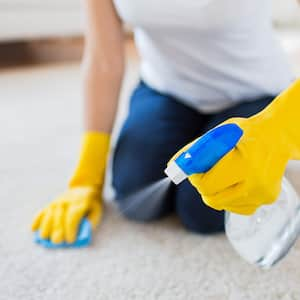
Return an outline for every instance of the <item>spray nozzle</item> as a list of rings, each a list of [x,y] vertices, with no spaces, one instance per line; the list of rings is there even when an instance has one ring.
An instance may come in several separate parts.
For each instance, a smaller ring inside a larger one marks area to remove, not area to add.
[[[165,174],[176,184],[180,183],[189,176],[196,173],[202,173],[206,172],[210,169],[225,155],[231,150],[232,150],[240,139],[243,133],[242,129],[237,124],[224,124],[209,131],[193,143],[190,148],[179,155],[175,160],[171,162],[165,170]]]

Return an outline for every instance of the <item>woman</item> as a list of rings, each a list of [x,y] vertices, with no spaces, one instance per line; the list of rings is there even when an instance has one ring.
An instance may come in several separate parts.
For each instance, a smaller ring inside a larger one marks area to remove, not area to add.
[[[261,181],[251,168],[244,174],[245,168],[256,159],[261,166],[267,161],[266,157],[257,155],[248,160],[236,149],[223,160],[205,176],[197,174],[190,179],[200,193],[187,182],[173,187],[159,200],[150,198],[134,203],[128,195],[164,177],[163,171],[169,158],[183,146],[213,127],[231,117],[250,117],[265,108],[277,94],[289,86],[294,77],[283,53],[272,33],[270,0],[220,0],[178,1],[170,0],[160,1],[132,0],[84,0],[86,14],[86,39],[83,63],[85,111],[85,131],[81,155],[78,166],[66,192],[57,198],[38,214],[33,223],[33,230],[40,229],[41,236],[57,243],[64,241],[70,243],[75,240],[78,225],[83,217],[87,216],[94,228],[101,219],[103,203],[101,197],[106,159],[109,149],[109,138],[114,121],[124,69],[124,58],[122,22],[129,23],[134,30],[136,43],[141,59],[141,80],[131,96],[130,110],[119,137],[113,159],[113,183],[119,208],[129,218],[141,221],[149,221],[160,218],[174,211],[188,230],[200,233],[220,232],[224,230],[224,208],[243,213],[251,213],[258,206],[276,196],[260,198],[259,203],[253,203],[253,198],[247,198],[249,185],[240,189],[240,177],[252,178],[251,190],[260,185]],[[244,131],[244,149],[257,147],[247,143],[247,137],[256,134],[258,140],[270,141],[260,133],[266,132],[276,140],[280,140],[282,135],[269,134],[278,120],[275,108],[255,117],[243,120],[235,119],[230,121],[239,124]],[[288,154],[278,168],[269,189],[278,186]],[[267,168],[278,160],[279,150],[285,144],[278,142],[272,159]],[[289,96],[289,101],[278,100],[275,104],[287,102],[286,107],[293,107],[298,104]],[[269,153],[270,143],[263,142],[264,150],[256,153]],[[284,120],[291,121],[298,117],[287,113]],[[201,193],[206,203],[220,211],[204,205]],[[298,85],[293,87],[293,93],[300,89]],[[223,197],[217,197],[220,192]]]

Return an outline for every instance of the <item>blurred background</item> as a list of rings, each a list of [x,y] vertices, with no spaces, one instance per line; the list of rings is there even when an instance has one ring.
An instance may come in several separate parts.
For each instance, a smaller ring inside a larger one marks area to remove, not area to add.
[[[23,59],[34,60],[62,60],[79,59],[82,49],[82,19],[79,0],[57,0],[47,1],[29,0],[25,1],[19,0],[0,0],[0,59],[3,64],[11,64],[15,62],[19,62]],[[299,6],[296,1],[288,0],[290,1],[273,0],[273,13],[274,25],[279,28],[296,28],[300,26],[300,17]],[[291,38],[288,42],[290,47],[293,42]]]
[[[65,188],[68,179],[75,165],[78,154],[82,125],[82,110],[80,60],[83,47],[81,7],[78,0],[0,0],[0,198],[0,299],[165,299],[244,300],[253,299],[277,300],[300,300],[299,282],[300,276],[300,246],[299,242],[288,257],[277,267],[266,273],[242,261],[232,249],[223,235],[208,238],[187,233],[173,217],[150,225],[135,224],[122,219],[114,209],[108,205],[104,221],[93,242],[93,246],[85,250],[59,251],[50,252],[33,244],[29,227],[33,214]],[[273,19],[276,32],[298,76],[300,76],[300,7],[294,0],[273,0]],[[120,123],[126,115],[128,95],[138,77],[138,57],[135,51],[130,28],[126,28],[127,69],[122,92],[117,124],[115,130],[116,134]],[[299,166],[292,164],[289,170],[291,180],[300,191]],[[108,173],[105,196],[110,199],[111,193]]]

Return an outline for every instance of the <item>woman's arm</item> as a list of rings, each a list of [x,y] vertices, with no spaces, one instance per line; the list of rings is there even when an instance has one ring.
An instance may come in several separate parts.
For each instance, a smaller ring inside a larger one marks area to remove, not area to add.
[[[116,13],[112,0],[82,0],[85,10],[85,46],[82,65],[83,67],[83,84],[85,108],[85,131],[96,131],[110,133],[112,129],[117,107],[124,69],[124,46],[123,48],[124,37],[121,22]]]
[[[75,171],[69,183],[68,189],[37,214],[32,225],[32,230],[39,230],[41,238],[50,239],[53,243],[58,244],[65,242],[72,244],[76,239],[79,226],[83,218],[87,218],[93,228],[101,221],[103,206],[101,198],[107,155],[109,151],[109,134],[113,125],[124,68],[123,37],[121,23],[117,16],[113,6],[111,0],[83,0],[86,13],[86,36],[83,63],[85,114],[85,130],[79,162]]]
[[[204,202],[213,208],[219,210],[227,210],[235,213],[248,215],[253,214],[259,206],[273,203],[277,198],[281,190],[281,186],[282,178],[285,172],[286,166],[289,160],[300,160],[300,80],[296,80],[292,85],[278,96],[265,108],[260,112],[248,118],[232,118],[221,124],[237,124],[242,130],[242,136],[234,148],[224,156],[210,169],[204,173],[200,173],[189,176],[190,181],[201,195]],[[174,157],[176,157],[188,148],[184,148]],[[232,142],[229,138],[228,143]],[[225,139],[220,144],[224,143]]]

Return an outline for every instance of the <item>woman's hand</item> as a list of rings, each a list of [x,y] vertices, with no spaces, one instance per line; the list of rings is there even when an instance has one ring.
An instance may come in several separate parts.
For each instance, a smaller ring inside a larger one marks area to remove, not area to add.
[[[79,163],[74,175],[71,180],[67,191],[52,202],[36,216],[32,225],[32,230],[40,230],[42,238],[49,238],[55,243],[66,242],[70,243],[75,240],[78,227],[83,217],[87,217],[94,228],[102,217],[102,204],[101,193],[103,184],[106,159],[109,149],[109,137],[115,117],[124,70],[124,36],[122,28],[122,23],[111,0],[82,0],[85,14],[85,46],[82,65],[83,69],[83,88],[85,112],[85,128],[87,132],[84,136],[83,145]]]
[[[35,231],[39,229],[40,235],[43,239],[49,239],[54,243],[61,243],[65,241],[68,243],[73,243],[76,239],[79,226],[83,217],[87,218],[91,224],[93,229],[99,224],[102,216],[102,203],[101,196],[98,191],[91,187],[75,187],[69,189],[53,201],[45,208],[37,214],[32,224],[32,230]]]
[[[281,182],[285,169],[287,163],[290,157],[289,150],[285,142],[284,133],[277,124],[274,124],[268,120],[258,117],[246,119],[234,118],[224,122],[237,124],[243,131],[243,135],[236,147],[223,157],[214,167],[204,174],[195,174],[189,177],[190,182],[198,190],[206,204],[218,210],[226,210],[237,213],[248,215],[254,213],[257,208],[264,204],[269,204],[275,201],[281,189]]]
[[[226,210],[237,213],[246,215],[254,213],[257,208],[264,204],[269,204],[275,201],[279,194],[281,189],[281,183],[287,163],[289,159],[300,159],[300,81],[297,81],[288,89],[274,100],[266,109],[252,117],[245,119],[239,118],[235,118],[228,120],[224,123],[236,123],[243,131],[243,135],[235,148],[225,155],[215,166],[205,173],[192,175],[188,178],[192,184],[198,191],[207,205],[218,210]]]
[[[63,242],[72,243],[76,240],[78,228],[83,218],[86,217],[90,222],[93,228],[100,222],[102,215],[103,202],[101,198],[106,162],[109,149],[110,136],[106,133],[94,132],[86,132],[83,138],[80,159],[74,174],[70,181],[68,190],[53,201],[35,217],[31,227],[33,231],[39,230],[42,238],[49,239],[54,243],[59,243]]]

